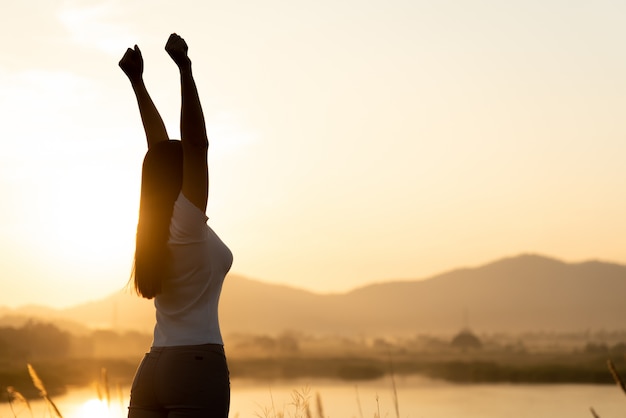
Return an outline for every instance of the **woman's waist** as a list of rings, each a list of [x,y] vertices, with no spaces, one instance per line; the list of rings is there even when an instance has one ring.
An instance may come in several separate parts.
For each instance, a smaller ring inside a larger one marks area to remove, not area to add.
[[[211,343],[204,344],[184,345],[160,346],[151,346],[151,353],[174,352],[185,352],[190,350],[197,351],[201,351],[218,353],[223,354],[225,353],[223,344]]]

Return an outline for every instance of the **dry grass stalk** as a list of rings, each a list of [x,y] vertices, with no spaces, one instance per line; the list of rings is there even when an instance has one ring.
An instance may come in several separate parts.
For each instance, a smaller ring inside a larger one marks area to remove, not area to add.
[[[271,387],[270,386],[269,391],[271,403],[271,407],[261,407],[261,412],[259,413],[255,412],[255,416],[259,418],[284,418],[284,412],[279,411],[277,412]]]
[[[592,406],[590,409],[590,410],[594,418],[600,418],[600,417],[596,412]]]
[[[390,372],[392,385],[393,393],[393,399],[396,415],[397,418],[400,418],[399,408],[399,404],[398,400],[397,391],[393,366],[393,363],[390,354]]]
[[[271,408],[263,407],[260,413],[255,413],[255,416],[259,418],[283,418],[287,416],[290,418],[313,418],[312,415],[309,401],[310,397],[310,391],[309,387],[305,387],[300,390],[293,390],[291,394],[292,401],[289,405],[293,408],[293,412],[288,412],[286,416],[284,409],[281,411],[277,411],[275,405],[272,393],[270,387],[270,395],[272,404]],[[318,411],[320,411],[321,405],[321,399],[318,394]]]
[[[380,396],[376,395],[376,399],[377,411],[375,414],[375,418],[381,418],[380,409],[379,397]]]
[[[106,401],[107,406],[110,410],[110,393],[109,386],[107,369],[102,367],[101,372],[101,378],[104,389],[104,393]]]
[[[40,394],[40,396],[44,397],[48,397],[47,391],[43,383],[32,366],[31,364],[27,364],[28,371],[32,381],[35,388],[39,390]]]
[[[125,405],[124,404],[124,398],[121,384],[118,382],[117,381],[116,386],[117,396],[119,400],[120,404],[120,407],[123,409]]]
[[[19,392],[15,390],[12,386],[6,388],[8,396],[9,405],[14,416],[17,417],[17,413],[15,411],[14,406],[21,404],[25,405],[29,411],[31,417],[33,417],[32,410],[30,404],[26,398]]]
[[[278,416],[276,414],[275,404],[272,392],[270,387],[270,392],[271,406],[272,404],[271,409],[273,411],[274,417]]]
[[[35,387],[39,390],[40,394],[45,400],[54,413],[57,418],[64,418],[60,412],[57,407],[49,396],[47,391],[42,381],[39,377],[34,369],[31,364],[27,364],[28,371],[32,381]]]
[[[362,407],[358,391],[358,386],[355,386],[356,395],[356,399],[360,418],[363,418],[363,414]]]
[[[323,405],[321,396],[319,392],[316,392],[316,402],[318,418],[324,418]]]
[[[271,413],[271,409],[267,407],[261,407],[260,406],[261,410],[260,412],[255,412],[254,415],[255,417],[260,418],[268,418],[272,416]]]
[[[101,382],[100,381],[96,381],[95,385],[96,387],[97,396],[99,401],[102,402],[104,399],[101,386]]]
[[[96,381],[96,388],[99,402],[106,402],[107,407],[110,409],[110,389],[108,379],[108,375],[106,367],[101,369],[100,379]]]
[[[295,410],[294,414],[294,418],[298,418],[303,417],[308,418],[312,418],[309,406],[310,392],[310,387],[305,387],[299,391],[295,389],[292,393],[292,404]]]
[[[607,362],[608,367],[616,383],[626,395],[626,386],[624,382],[621,378],[616,369],[614,364],[613,364],[612,360],[608,359]]]

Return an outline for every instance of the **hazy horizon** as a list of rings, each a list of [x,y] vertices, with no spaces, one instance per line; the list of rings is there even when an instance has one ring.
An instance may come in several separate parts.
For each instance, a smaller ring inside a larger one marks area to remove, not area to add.
[[[296,285],[292,282],[283,283],[264,280],[248,275],[243,275],[236,272],[230,272],[226,279],[225,286],[227,294],[230,290],[232,280],[244,279],[255,283],[278,286],[282,289],[276,288],[273,290],[281,293],[283,289],[287,289],[306,292],[315,296],[344,296],[358,290],[382,284],[405,284],[428,281],[434,279],[472,272],[477,272],[498,265],[517,265],[518,270],[514,269],[512,273],[524,275],[529,266],[535,266],[539,265],[548,266],[560,265],[574,267],[589,263],[598,263],[605,266],[611,266],[626,267],[626,264],[617,263],[610,260],[590,259],[571,262],[572,261],[563,260],[543,254],[529,253],[522,253],[488,261],[477,265],[458,266],[453,268],[443,270],[429,276],[410,278],[389,278],[360,284],[352,288],[339,291],[321,291]],[[99,302],[110,297],[116,297],[120,294],[125,294],[142,301],[144,303],[152,304],[152,301],[140,298],[129,285],[120,288],[111,290],[109,293],[98,295],[94,298],[78,299],[72,303],[65,305],[57,305],[44,301],[39,303],[33,302],[28,302],[20,304],[3,303],[0,296],[0,308],[16,309],[25,308],[49,308],[62,310],[88,304]],[[506,275],[497,277],[497,281],[505,281],[510,278]],[[489,294],[491,289],[482,289],[485,294]],[[532,275],[527,278],[532,280]],[[538,293],[537,298],[542,297]]]
[[[623,167],[626,131],[623,115],[626,104],[625,4],[602,0],[591,3],[563,1],[402,1],[234,2],[60,1],[27,1],[5,4],[0,32],[8,41],[0,60],[0,112],[3,116],[0,162],[0,238],[1,305],[43,304],[60,307],[102,297],[126,286],[132,263],[141,163],[146,142],[131,87],[117,64],[126,48],[138,43],[144,55],[146,83],[173,139],[178,136],[179,100],[178,73],[162,47],[171,31],[186,38],[207,120],[211,185],[208,209],[209,223],[234,253],[233,274],[323,293],[342,292],[378,281],[426,278],[456,268],[478,266],[500,258],[525,253],[544,254],[570,263],[596,259],[626,264],[626,176]]]
[[[228,276],[236,276],[255,281],[268,284],[273,284],[281,286],[287,286],[295,289],[302,290],[315,294],[320,295],[345,294],[357,289],[381,283],[390,282],[404,282],[428,280],[438,275],[461,269],[470,268],[477,268],[490,263],[482,263],[477,265],[458,266],[440,271],[431,275],[423,277],[383,278],[369,282],[359,284],[353,287],[341,290],[332,291],[316,290],[297,285],[292,282],[278,282],[269,280],[265,280],[249,275],[240,274],[236,272],[229,272]],[[64,305],[57,305],[46,301],[40,302],[28,302],[15,304],[4,302],[0,294],[0,308],[4,307],[9,308],[17,308],[31,306],[38,306],[63,309],[81,304],[87,302],[92,302],[110,296],[119,292],[126,292],[131,295],[135,296],[134,291],[129,286],[125,285],[117,289],[113,289],[108,293],[97,296],[95,298],[77,299],[72,303]],[[552,259],[552,257],[548,256],[531,253],[524,253],[498,259],[490,260],[490,262],[494,262],[525,255],[535,255]],[[597,260],[581,260],[580,262],[593,261]],[[610,260],[602,260],[610,263]]]

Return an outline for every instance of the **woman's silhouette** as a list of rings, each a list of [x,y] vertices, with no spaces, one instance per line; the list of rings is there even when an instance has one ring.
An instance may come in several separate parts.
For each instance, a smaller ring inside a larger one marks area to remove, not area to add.
[[[148,93],[143,80],[143,59],[138,46],[128,49],[118,64],[131,82],[137,101],[148,144],[142,170],[140,205],[132,280],[138,294],[148,299],[155,298],[156,322],[151,350],[145,356],[136,373],[131,390],[129,412],[130,418],[228,417],[230,398],[229,376],[218,319],[218,303],[223,281],[232,263],[232,253],[207,224],[206,209],[208,196],[207,137],[205,122],[184,39],[173,33],[164,47],[180,70],[182,99],[180,124],[181,141],[170,140],[161,117]]]

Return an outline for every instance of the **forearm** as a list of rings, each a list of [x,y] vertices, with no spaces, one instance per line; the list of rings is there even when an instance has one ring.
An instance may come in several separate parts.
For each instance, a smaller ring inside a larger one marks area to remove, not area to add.
[[[131,84],[133,88],[138,104],[141,118],[149,147],[150,146],[158,142],[169,139],[164,123],[157,109],[148,92],[143,79],[131,80]]]
[[[179,68],[181,80],[181,111],[180,126],[183,155],[183,172],[182,193],[197,207],[204,212],[207,206],[208,192],[208,169],[207,158],[208,142],[205,121],[196,85],[192,74],[191,63],[187,53],[188,49],[186,42],[178,34],[172,33],[167,41],[165,49]]]
[[[181,85],[181,119],[180,123],[181,127],[181,140],[186,142],[190,145],[203,148],[208,147],[208,139],[206,129],[205,120],[195,81],[192,74],[190,62],[189,65],[180,69]]]

